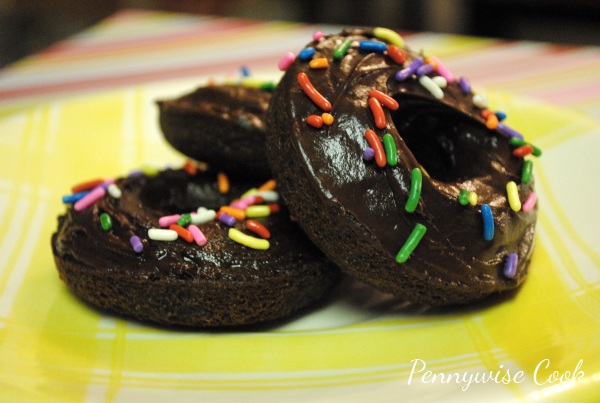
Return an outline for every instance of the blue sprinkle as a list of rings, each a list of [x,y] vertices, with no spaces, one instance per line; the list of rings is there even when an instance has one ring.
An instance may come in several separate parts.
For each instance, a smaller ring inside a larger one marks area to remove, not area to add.
[[[312,47],[307,47],[300,51],[298,55],[298,59],[302,61],[308,61],[312,59],[315,54],[315,49]]]
[[[483,236],[486,241],[491,241],[494,236],[494,220],[491,208],[488,204],[483,204],[481,208],[481,212],[483,221]]]
[[[387,50],[387,44],[382,42],[369,40],[364,40],[359,42],[359,50],[369,52],[383,52]]]
[[[501,111],[496,111],[495,114],[498,120],[501,121],[505,120],[507,116],[507,114]]]
[[[84,192],[73,193],[75,194],[66,195],[62,197],[62,202],[66,204],[71,204],[76,202],[82,198],[90,192],[88,191],[82,191]]]
[[[246,66],[242,66],[240,69],[242,78],[243,77],[249,77],[250,75],[250,71],[248,67]]]

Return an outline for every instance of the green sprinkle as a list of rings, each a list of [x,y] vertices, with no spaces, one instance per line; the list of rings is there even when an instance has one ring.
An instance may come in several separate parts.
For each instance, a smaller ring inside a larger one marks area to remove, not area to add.
[[[519,147],[525,145],[529,145],[532,147],[533,151],[532,155],[538,157],[542,155],[542,150],[534,145],[530,143],[516,137],[514,137],[509,140],[509,142],[511,145]]]
[[[422,174],[420,168],[414,168],[411,173],[411,186],[409,196],[405,206],[405,210],[410,213],[414,212],[418,204],[420,198],[422,183]]]
[[[191,222],[191,214],[187,213],[181,215],[177,222],[178,225],[183,227],[188,226]]]
[[[106,213],[101,213],[99,219],[100,217],[100,222],[101,226],[104,231],[109,231],[112,227],[112,220],[110,216]]]
[[[391,135],[386,133],[383,136],[382,140],[386,155],[387,163],[392,167],[396,166],[398,162],[397,159],[397,151],[394,139]]]
[[[333,57],[335,60],[339,60],[343,58],[345,56],[351,45],[351,41],[349,39],[345,39],[338,47],[337,46],[333,53]]]
[[[526,184],[530,183],[532,176],[533,164],[532,160],[528,159],[527,158],[524,162],[522,170],[521,179],[522,184]]]
[[[260,90],[265,91],[273,91],[276,87],[276,83],[272,81],[270,81],[268,82],[262,83],[259,87]]]
[[[398,253],[395,260],[399,263],[403,263],[407,261],[410,255],[415,249],[418,245],[423,237],[426,231],[426,227],[418,222],[406,241]]]
[[[459,203],[464,206],[466,206],[468,203],[469,205],[469,191],[466,189],[461,189],[458,199]]]
[[[387,42],[393,45],[400,47],[404,47],[405,43],[402,37],[396,32],[388,28],[376,27],[373,31],[374,36]]]

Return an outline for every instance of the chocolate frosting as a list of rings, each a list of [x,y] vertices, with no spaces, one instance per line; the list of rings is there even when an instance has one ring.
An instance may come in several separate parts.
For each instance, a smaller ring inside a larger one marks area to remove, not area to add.
[[[533,191],[533,180],[529,185],[520,182],[523,159],[514,156],[507,137],[499,131],[486,128],[481,109],[473,104],[473,93],[463,91],[457,83],[451,83],[443,90],[444,96],[439,101],[413,77],[399,82],[394,75],[420,55],[406,49],[408,57],[404,66],[399,65],[384,53],[360,51],[355,44],[363,40],[376,40],[371,29],[348,29],[337,35],[330,35],[309,43],[316,51],[314,58],[324,57],[330,62],[327,69],[310,69],[308,62],[297,60],[287,71],[275,91],[267,119],[270,145],[288,143],[299,165],[294,167],[310,182],[311,192],[317,195],[324,212],[330,208],[341,211],[361,225],[377,241],[356,249],[368,259],[369,248],[386,250],[388,266],[372,270],[356,267],[344,246],[327,247],[327,238],[345,230],[324,223],[318,233],[313,229],[319,226],[310,215],[306,217],[296,211],[299,200],[290,197],[294,183],[288,183],[281,191],[292,212],[314,241],[344,270],[387,291],[406,295],[404,287],[392,284],[403,282],[406,276],[428,283],[441,283],[449,288],[458,286],[470,288],[480,297],[498,291],[515,288],[523,281],[532,249],[537,210],[513,212],[507,201],[506,183],[512,181],[517,182],[521,201]],[[373,129],[381,137],[385,132],[392,135],[398,151],[398,166],[382,168],[362,159],[363,150],[368,147],[365,137],[365,129]],[[333,125],[315,129],[304,121],[311,114],[321,115],[322,111],[300,87],[297,77],[300,72],[306,73],[314,86],[332,105]],[[394,97],[401,105],[396,112],[385,108],[386,129],[376,129],[367,101],[372,88]],[[395,257],[417,223],[427,226],[426,234],[407,262],[402,264],[395,262]],[[424,174],[420,201],[414,214],[404,210],[411,184],[411,169],[420,167],[430,175]],[[495,236],[490,242],[483,239],[481,204],[487,204],[492,208],[495,224]],[[503,270],[508,254],[515,252],[520,258],[515,278],[504,277]],[[462,206],[457,201],[461,188],[478,194],[477,206]],[[333,51],[347,38],[354,44],[341,60],[334,60]],[[378,282],[379,270],[402,273],[397,279],[382,285]],[[273,169],[276,174],[278,162],[273,161]],[[454,299],[443,303],[458,302]]]
[[[198,225],[209,241],[203,247],[181,240],[166,242],[149,240],[148,233],[149,228],[158,228],[158,219],[162,216],[193,211],[200,206],[216,210],[261,183],[246,181],[231,181],[231,191],[225,194],[218,192],[215,172],[210,171],[191,176],[181,170],[166,170],[155,176],[134,176],[118,179],[115,184],[123,191],[120,198],[104,197],[82,212],[70,208],[59,219],[59,226],[52,239],[53,250],[62,277],[79,296],[96,305],[127,314],[161,323],[195,326],[216,326],[259,322],[285,316],[320,297],[333,283],[337,276],[336,271],[284,211],[258,220],[271,231],[270,248],[264,251],[248,248],[229,239],[227,226],[217,221]],[[165,287],[175,294],[184,293],[183,301],[160,301],[165,298],[160,291]],[[112,218],[113,226],[110,231],[102,230],[99,216],[105,212]],[[136,253],[129,242],[132,235],[140,236],[144,247],[142,253]],[[126,282],[128,290],[110,293],[120,281]],[[188,311],[193,304],[200,305],[195,312],[175,315],[171,312]],[[135,293],[141,294],[140,300],[120,301]],[[247,233],[243,221],[238,221],[233,227]],[[136,304],[149,307],[144,310],[136,309]],[[93,280],[98,283],[84,290]],[[64,272],[72,267],[71,274]]]
[[[270,91],[258,88],[240,85],[216,85],[201,87],[190,93],[174,99],[158,101],[159,111],[159,122],[166,140],[176,149],[192,159],[209,163],[213,168],[255,179],[264,179],[272,177],[265,154],[265,126],[264,117],[271,95]]]

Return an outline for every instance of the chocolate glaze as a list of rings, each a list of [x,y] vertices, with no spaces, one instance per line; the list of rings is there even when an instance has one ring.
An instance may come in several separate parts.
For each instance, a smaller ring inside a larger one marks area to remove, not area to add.
[[[270,247],[268,251],[254,250],[229,240],[226,225],[216,221],[199,225],[209,241],[203,248],[180,239],[170,242],[151,241],[147,236],[148,229],[157,227],[160,216],[193,211],[200,206],[216,209],[261,183],[232,180],[231,192],[225,195],[218,192],[214,172],[204,172],[192,177],[180,170],[167,170],[153,177],[143,176],[120,179],[115,183],[122,191],[122,198],[116,199],[106,196],[87,209],[78,212],[71,208],[59,219],[58,231],[52,237],[53,250],[61,277],[78,296],[95,305],[144,320],[173,325],[196,326],[226,326],[262,322],[286,316],[320,298],[337,278],[337,271],[309,241],[295,223],[291,222],[286,211],[259,219],[271,232]],[[109,232],[101,228],[99,217],[104,211],[112,217],[113,227]],[[130,243],[131,235],[140,236],[144,246],[142,253],[135,253]],[[244,222],[237,222],[234,227],[246,233]]]
[[[505,183],[512,181],[518,183],[521,201],[533,190],[533,183],[521,184],[520,176],[523,160],[513,156],[507,138],[497,130],[487,130],[479,108],[472,103],[472,93],[467,94],[455,83],[448,85],[441,100],[437,100],[413,77],[399,83],[394,74],[403,68],[383,53],[363,53],[354,45],[340,61],[333,60],[333,51],[345,38],[355,42],[374,38],[372,29],[353,29],[308,43],[317,50],[314,57],[326,57],[331,65],[326,69],[310,69],[307,62],[297,61],[288,69],[274,93],[267,118],[267,136],[268,154],[282,194],[291,211],[314,242],[345,271],[384,290],[412,300],[439,305],[470,302],[495,292],[516,288],[524,280],[533,246],[537,210],[515,213],[508,206]],[[368,145],[364,137],[365,129],[374,129],[380,138],[385,132],[393,135],[398,151],[398,166],[379,168],[372,162],[362,161],[362,152]],[[314,86],[333,106],[331,113],[336,119],[331,126],[315,129],[305,122],[306,116],[323,113],[298,86],[297,74],[304,71]],[[370,89],[377,89],[395,98],[401,106],[396,112],[385,109],[387,125],[384,130],[376,129],[367,102]],[[395,263],[395,257],[417,222],[427,226],[426,235],[406,263]],[[432,176],[423,175],[422,192],[417,210],[411,214],[404,211],[411,184],[411,169],[423,167]],[[480,208],[483,203],[491,206],[495,222],[495,235],[492,241],[484,241]],[[506,257],[513,252],[519,253],[518,274],[513,278],[506,278],[503,273]],[[477,206],[462,206],[456,201],[462,188],[476,192],[479,198]],[[301,206],[316,204],[325,213],[319,214]],[[419,55],[409,50],[406,67]],[[324,218],[332,222],[325,225]]]
[[[238,85],[203,86],[190,93],[175,99],[158,101],[159,111],[159,122],[165,138],[173,147],[189,157],[199,161],[206,162],[216,169],[255,179],[265,179],[271,176],[265,153],[265,128],[264,117],[271,95],[269,91]]]

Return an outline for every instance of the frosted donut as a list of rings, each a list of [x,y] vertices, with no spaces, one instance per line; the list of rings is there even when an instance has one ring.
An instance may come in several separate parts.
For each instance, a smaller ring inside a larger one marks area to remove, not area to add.
[[[267,115],[267,154],[281,193],[292,214],[313,242],[345,272],[384,291],[410,301],[434,305],[465,304],[492,294],[515,289],[525,280],[533,248],[537,208],[532,202],[525,212],[520,205],[535,196],[531,168],[531,146],[503,121],[503,115],[487,109],[485,97],[473,91],[466,79],[456,77],[437,59],[413,52],[405,46],[401,37],[390,29],[347,29],[336,35],[326,35],[307,44],[305,49],[312,48],[310,58],[297,58],[288,68],[273,95]]]

